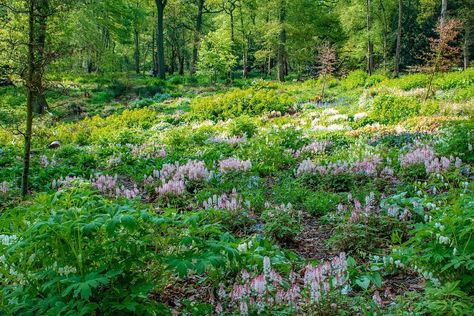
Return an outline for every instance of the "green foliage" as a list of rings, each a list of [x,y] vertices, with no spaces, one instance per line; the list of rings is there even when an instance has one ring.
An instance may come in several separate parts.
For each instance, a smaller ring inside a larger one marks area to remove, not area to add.
[[[7,279],[6,284],[13,284],[4,287],[1,292],[11,303],[8,308],[11,312],[18,313],[62,314],[121,313],[145,313],[158,306],[146,297],[154,287],[151,274],[162,270],[158,261],[152,266],[148,265],[154,254],[146,250],[156,242],[152,236],[159,232],[160,226],[152,223],[160,219],[150,217],[145,210],[136,210],[130,203],[112,203],[86,189],[74,189],[69,191],[61,191],[54,195],[41,195],[34,206],[23,210],[27,213],[34,212],[36,217],[26,230],[12,233],[17,234],[18,241],[4,247],[5,261],[2,272]]]
[[[415,98],[411,97],[400,97],[392,95],[386,95],[382,94],[375,97],[371,109],[371,115],[373,118],[381,123],[388,124],[392,124],[397,123],[405,119],[412,117],[416,115],[420,112],[421,105],[419,101]]]
[[[225,119],[239,116],[243,114],[252,115],[256,115],[268,112],[275,111],[286,112],[294,104],[294,99],[286,93],[262,89],[236,89],[229,92],[208,97],[202,97],[194,99],[191,103],[192,114],[196,117],[214,119]]]
[[[310,194],[306,199],[304,203],[305,210],[313,214],[320,215],[324,215],[329,212],[335,210],[337,206],[341,201],[341,199],[339,195],[333,193],[321,191],[317,191],[317,192]]]
[[[208,34],[201,44],[199,54],[200,52],[200,57],[198,65],[198,69],[201,74],[212,77],[214,81],[220,77],[228,75],[236,63],[236,58],[233,54],[232,49],[232,42],[227,32],[217,31]]]
[[[265,221],[264,228],[264,232],[270,236],[278,240],[283,241],[287,241],[292,239],[302,231],[301,222],[301,213],[293,209],[290,203],[288,206],[282,205],[276,208],[265,210],[262,215],[262,219]]]

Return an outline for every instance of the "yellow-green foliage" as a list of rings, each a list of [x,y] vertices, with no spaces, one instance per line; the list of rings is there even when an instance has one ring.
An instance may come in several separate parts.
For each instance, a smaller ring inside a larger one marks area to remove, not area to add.
[[[124,143],[128,139],[122,139],[128,135],[131,130],[138,129],[149,129],[157,119],[157,113],[149,108],[135,110],[126,110],[119,114],[115,114],[104,118],[97,116],[85,119],[77,123],[69,124],[63,124],[58,127],[55,137],[64,143],[77,143],[83,145],[91,144],[101,142],[106,142],[111,143],[115,142]],[[139,133],[137,136],[140,137]],[[129,141],[132,142],[131,138]]]
[[[233,117],[237,117],[243,114],[256,115],[266,112],[275,111],[286,112],[294,103],[295,99],[286,93],[281,91],[249,88],[250,89],[236,89],[229,92],[207,97],[203,97],[197,98],[191,103],[191,107],[193,115],[201,118],[222,119]]]
[[[402,120],[419,114],[421,108],[421,104],[416,98],[412,97],[406,97],[390,95],[379,95],[374,98],[371,113],[372,118],[382,123],[388,124],[391,123],[396,123]]]

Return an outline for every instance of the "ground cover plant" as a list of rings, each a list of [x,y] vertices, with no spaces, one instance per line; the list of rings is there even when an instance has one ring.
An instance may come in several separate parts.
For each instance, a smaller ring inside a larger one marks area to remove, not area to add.
[[[0,315],[474,315],[474,70],[471,64],[474,13],[469,1],[408,1],[210,0],[102,1],[0,0]]]
[[[32,158],[32,191],[43,192],[18,205],[18,180],[22,162],[14,157],[20,153],[20,136],[2,132],[0,203],[3,209],[1,216],[2,309],[7,313],[20,314],[110,313],[161,314],[176,312],[187,314],[236,313],[317,314],[392,313],[406,309],[415,313],[468,314],[472,311],[474,246],[472,235],[473,186],[472,177],[473,145],[471,117],[464,110],[451,109],[449,114],[438,109],[424,114],[423,95],[401,98],[382,81],[360,89],[360,102],[351,105],[326,107],[297,102],[314,88],[306,83],[278,84],[279,94],[293,95],[291,103],[268,94],[258,112],[248,111],[237,117],[217,116],[201,107],[202,97],[191,98],[191,107],[182,108],[180,96],[155,106],[129,109],[105,116],[94,116],[94,109],[82,119],[53,124],[47,119],[38,123]],[[216,92],[209,99],[231,107],[252,98],[252,93]],[[326,88],[327,92],[344,90],[353,75]],[[410,80],[410,75],[389,81],[393,90]],[[455,77],[461,81],[471,80],[471,70]],[[258,81],[246,89],[257,93],[262,89]],[[288,109],[276,115],[274,102]],[[47,148],[56,139],[60,148]],[[438,106],[444,99],[430,100]]]

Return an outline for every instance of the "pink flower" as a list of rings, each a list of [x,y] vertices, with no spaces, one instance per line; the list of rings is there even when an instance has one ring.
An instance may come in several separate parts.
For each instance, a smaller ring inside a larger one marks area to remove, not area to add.
[[[374,295],[372,297],[373,300],[377,306],[381,307],[383,306],[383,302],[378,291],[375,291]]]
[[[221,304],[222,303],[218,303],[215,308],[215,310],[216,314],[219,314],[223,313],[223,308]]]
[[[252,165],[250,160],[243,161],[239,159],[235,158],[229,158],[219,162],[219,168],[220,172],[224,174],[235,171],[247,171],[251,169]]]
[[[263,295],[265,293],[266,289],[266,282],[265,277],[264,275],[260,275],[258,276],[252,280],[251,285],[252,289],[259,295]]]
[[[265,256],[263,260],[263,271],[265,276],[268,277],[270,276],[271,269],[271,265],[270,258],[266,256]]]

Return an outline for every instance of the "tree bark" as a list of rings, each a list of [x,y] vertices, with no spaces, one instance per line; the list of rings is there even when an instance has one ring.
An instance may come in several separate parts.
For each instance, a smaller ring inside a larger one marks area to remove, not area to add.
[[[448,0],[442,0],[441,11],[440,19],[440,23],[443,24],[445,23],[446,19],[447,12]]]
[[[285,69],[286,39],[286,28],[285,24],[286,18],[286,0],[280,0],[280,10],[279,14],[280,32],[279,36],[278,55],[277,59],[278,61],[278,65],[277,80],[281,81],[285,81]]]
[[[400,60],[401,48],[402,28],[403,8],[403,0],[399,0],[399,14],[398,18],[397,35],[396,51],[395,58],[395,68],[394,72],[395,76],[399,76],[400,70]]]
[[[468,69],[470,61],[469,51],[469,37],[470,35],[469,30],[469,26],[466,26],[464,37],[463,54],[463,69],[466,70]]]
[[[368,47],[367,66],[367,70],[370,76],[373,72],[374,68],[373,44],[371,37],[372,25],[371,4],[371,0],[367,0],[367,17]]]
[[[157,33],[156,37],[157,43],[156,42],[157,48],[157,57],[156,55],[158,70],[158,75],[160,79],[165,79],[166,77],[165,61],[164,60],[165,56],[164,51],[164,10],[168,0],[156,0],[157,12]]]
[[[200,40],[202,29],[202,23],[203,15],[205,0],[198,0],[198,9],[196,17],[193,44],[192,54],[191,67],[190,72],[192,76],[195,75],[197,69],[196,69],[198,58],[198,52]]]
[[[135,28],[134,31],[134,38],[135,50],[134,54],[135,64],[135,68],[136,74],[139,74],[140,72],[140,56],[139,37],[139,32],[137,28]]]
[[[45,50],[47,26],[47,20],[49,12],[49,0],[36,0],[34,9],[37,13],[34,18],[34,22],[37,26],[34,35],[34,43],[35,45],[34,52],[36,52],[35,61],[36,66],[34,67],[33,76],[33,85],[35,89],[33,91],[33,112],[37,114],[44,114],[48,108],[48,104],[45,95],[45,89],[43,83],[43,76],[45,60]]]
[[[21,192],[22,197],[24,197],[28,194],[29,184],[29,175],[30,163],[31,147],[33,112],[34,87],[33,85],[35,68],[35,10],[36,0],[30,0],[28,10],[29,14],[28,23],[28,31],[29,35],[28,46],[28,71],[26,83],[27,89],[27,106],[26,131],[24,135],[24,157],[23,161],[24,163],[22,175]]]

